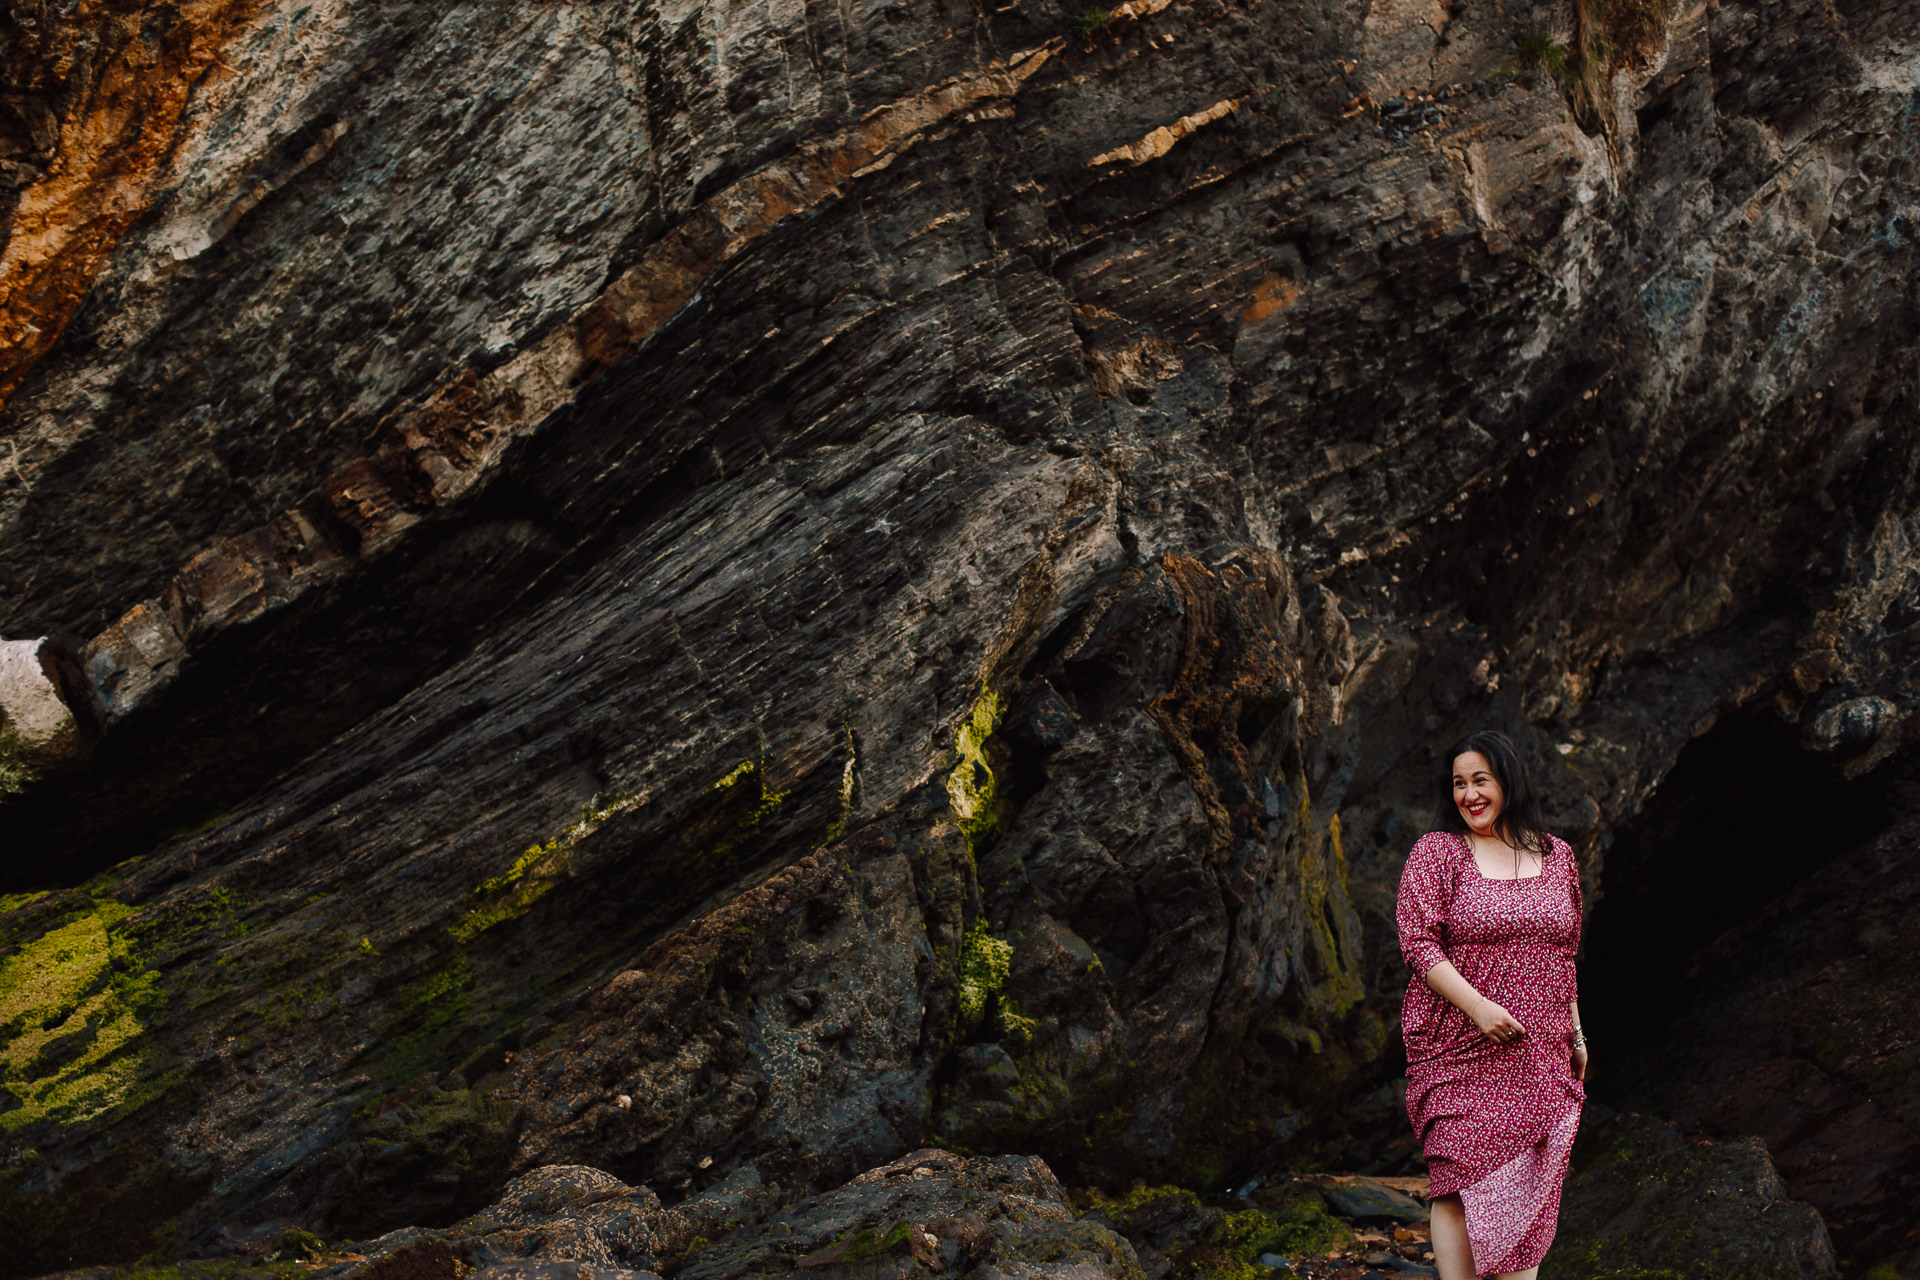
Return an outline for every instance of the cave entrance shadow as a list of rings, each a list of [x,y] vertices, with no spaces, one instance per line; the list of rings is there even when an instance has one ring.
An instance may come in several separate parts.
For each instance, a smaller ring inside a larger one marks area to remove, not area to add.
[[[1671,771],[1635,816],[1616,830],[1605,857],[1599,898],[1587,922],[1580,972],[1582,1018],[1597,1044],[1593,1096],[1612,1103],[1628,1081],[1608,1071],[1602,1058],[1624,1064],[1671,1035],[1675,1022],[1688,1016],[1691,992],[1682,979],[1695,956],[1713,940],[1834,859],[1864,844],[1893,822],[1885,768],[1849,783],[1827,762],[1801,748],[1796,731],[1763,707],[1734,713],[1684,748]]]

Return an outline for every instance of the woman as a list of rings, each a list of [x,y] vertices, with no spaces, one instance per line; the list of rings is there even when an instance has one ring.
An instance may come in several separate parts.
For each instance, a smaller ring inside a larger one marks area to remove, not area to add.
[[[1407,1112],[1427,1157],[1431,1181],[1433,1249],[1442,1280],[1498,1275],[1532,1280],[1554,1234],[1562,1184],[1583,1101],[1588,1056],[1579,1018],[1573,959],[1582,925],[1578,869],[1569,845],[1545,832],[1538,798],[1512,742],[1498,732],[1478,732],[1453,746],[1440,827],[1413,846],[1400,881],[1397,916],[1402,951],[1413,974],[1402,1011],[1408,1060]]]

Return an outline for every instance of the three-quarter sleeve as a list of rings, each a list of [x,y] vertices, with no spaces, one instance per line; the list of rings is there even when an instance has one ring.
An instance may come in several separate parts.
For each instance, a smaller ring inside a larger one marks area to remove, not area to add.
[[[1436,965],[1449,959],[1446,949],[1448,915],[1456,883],[1456,860],[1449,857],[1444,836],[1428,835],[1417,842],[1408,857],[1399,883],[1396,918],[1401,950],[1407,964],[1416,977],[1422,977]]]

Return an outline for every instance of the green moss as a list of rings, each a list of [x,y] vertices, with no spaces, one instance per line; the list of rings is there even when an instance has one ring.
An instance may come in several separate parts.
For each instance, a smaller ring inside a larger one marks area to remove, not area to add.
[[[849,1263],[891,1252],[908,1246],[915,1225],[907,1221],[898,1221],[883,1233],[871,1228],[860,1231],[848,1240],[844,1261]]]
[[[316,980],[287,987],[278,988],[263,1002],[254,1006],[251,1016],[270,1034],[277,1036],[285,1032],[306,1016],[309,1010],[333,1006],[335,1002],[326,985]]]
[[[988,1000],[1002,990],[1009,970],[1013,951],[1012,943],[993,937],[984,920],[976,923],[964,936],[958,969],[958,994],[960,1015],[963,1025],[976,1024],[986,1009]]]
[[[259,1259],[192,1260],[163,1264],[146,1262],[114,1267],[108,1280],[305,1280],[312,1270],[302,1262],[321,1260],[321,1254],[295,1256],[276,1252]]]
[[[1110,11],[1098,8],[1089,8],[1080,12],[1074,20],[1076,29],[1083,38],[1091,39],[1105,32],[1108,28],[1112,16]]]
[[[1343,848],[1340,818],[1336,812],[1330,819],[1328,828],[1329,834],[1329,845],[1332,851],[1335,869],[1343,890],[1350,893],[1347,863]]]
[[[755,762],[751,760],[743,760],[729,772],[710,785],[707,791],[711,794],[723,792],[731,789],[755,771]]]
[[[1136,1184],[1122,1195],[1110,1196],[1096,1190],[1078,1193],[1089,1206],[1089,1214],[1131,1237],[1145,1240],[1168,1252],[1172,1265],[1167,1280],[1264,1280],[1269,1273],[1258,1261],[1262,1253],[1322,1255],[1354,1245],[1354,1233],[1330,1215],[1317,1191],[1309,1184],[1291,1182],[1260,1190],[1257,1207],[1225,1214],[1205,1208],[1199,1195],[1181,1186]]]
[[[34,891],[25,893],[0,895],[0,915],[4,915],[45,900],[50,896],[49,891]]]
[[[564,834],[552,838],[545,843],[532,846],[525,850],[505,872],[498,876],[489,878],[473,888],[473,896],[487,896],[499,893],[516,885],[541,862],[551,857],[559,848],[565,840]]]
[[[1303,1253],[1323,1254],[1354,1245],[1354,1232],[1328,1212],[1325,1202],[1311,1185],[1292,1181],[1258,1190],[1255,1210],[1229,1215],[1222,1229],[1223,1240],[1249,1258],[1266,1251],[1287,1256]]]
[[[1020,1013],[1018,1006],[1001,990],[997,1004],[1000,1038],[1018,1047],[1031,1043],[1038,1029],[1037,1020]]]
[[[999,834],[997,782],[987,756],[987,742],[997,727],[1005,707],[1000,694],[983,684],[978,698],[956,732],[954,747],[957,762],[947,778],[947,792],[955,821],[966,840],[970,856],[977,866],[979,853]]]
[[[121,923],[134,910],[112,899],[95,899],[88,909],[23,943],[0,964],[0,1085],[18,1104],[0,1114],[0,1133],[10,1133],[47,1120],[76,1123],[137,1106],[171,1081],[145,1033],[165,1001],[158,973],[143,961]]]
[[[736,790],[751,781],[759,785],[759,800],[738,817],[727,831],[700,856],[710,862],[723,858],[754,835],[765,822],[777,812],[789,794],[787,790],[775,791],[767,786],[763,761],[743,760],[727,774],[708,787],[708,795],[720,795]]]
[[[467,943],[496,926],[521,917],[558,885],[567,872],[570,855],[577,844],[613,817],[643,803],[644,795],[621,796],[605,804],[583,806],[580,819],[542,843],[527,847],[502,874],[488,878],[473,888],[472,895],[484,901],[471,909],[448,930],[455,943]],[[749,760],[708,788],[709,792],[726,791],[754,767]]]
[[[152,964],[164,964],[190,952],[201,952],[246,938],[260,929],[241,914],[251,904],[244,898],[221,886],[194,896],[171,902],[165,907],[147,910],[128,925],[135,944]]]
[[[1201,1207],[1201,1199],[1196,1193],[1175,1185],[1148,1185],[1143,1182],[1136,1182],[1127,1190],[1116,1196],[1094,1189],[1087,1191],[1086,1195],[1092,1207],[1106,1217],[1115,1219],[1129,1229],[1133,1226],[1132,1219],[1141,1209],[1171,1196],[1188,1202],[1191,1209],[1197,1212]]]
[[[313,1233],[295,1228],[283,1232],[272,1251],[262,1260],[269,1263],[284,1259],[291,1262],[319,1259],[327,1250],[324,1241]]]
[[[1305,967],[1311,984],[1304,993],[1312,1011],[1327,1023],[1344,1017],[1365,995],[1359,948],[1340,936],[1335,919],[1346,903],[1346,869],[1337,814],[1329,823],[1325,842],[1310,838],[1296,840],[1302,913],[1309,953]],[[1296,789],[1302,798],[1297,823],[1302,836],[1312,833],[1313,824],[1305,777],[1301,778]],[[1328,876],[1329,860],[1338,883],[1339,899],[1336,903],[1334,877]]]
[[[470,962],[464,952],[456,952],[421,976],[402,987],[395,1002],[399,1014],[413,1024],[414,1035],[419,1036],[453,1021],[465,1013],[469,1006],[468,990],[473,976]]]

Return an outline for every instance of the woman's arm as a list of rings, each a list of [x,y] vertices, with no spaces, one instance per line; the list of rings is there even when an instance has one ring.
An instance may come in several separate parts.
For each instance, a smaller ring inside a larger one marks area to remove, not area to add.
[[[1577,1000],[1569,1002],[1569,1009],[1572,1025],[1575,1032],[1575,1044],[1573,1049],[1571,1062],[1573,1074],[1576,1080],[1584,1081],[1588,1064],[1588,1057]]]
[[[1437,994],[1462,1010],[1484,1035],[1503,1044],[1525,1036],[1525,1028],[1505,1009],[1479,993],[1449,961],[1443,960],[1428,969],[1424,975],[1424,983]]]

